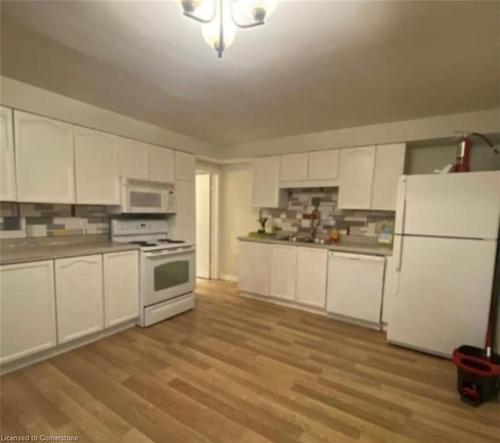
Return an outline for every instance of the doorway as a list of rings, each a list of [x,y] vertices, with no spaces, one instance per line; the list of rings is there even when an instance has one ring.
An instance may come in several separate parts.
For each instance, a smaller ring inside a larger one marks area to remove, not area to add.
[[[211,178],[209,173],[203,172],[197,172],[196,175],[196,273],[198,278],[211,279],[211,220],[212,218],[211,209]]]

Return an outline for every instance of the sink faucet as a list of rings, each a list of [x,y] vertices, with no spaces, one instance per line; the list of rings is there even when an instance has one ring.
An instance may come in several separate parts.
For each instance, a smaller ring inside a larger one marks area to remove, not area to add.
[[[321,214],[319,210],[320,199],[318,198],[313,198],[313,203],[315,207],[311,215],[312,218],[311,223],[311,236],[314,241],[316,239],[317,231],[320,225],[321,221]]]

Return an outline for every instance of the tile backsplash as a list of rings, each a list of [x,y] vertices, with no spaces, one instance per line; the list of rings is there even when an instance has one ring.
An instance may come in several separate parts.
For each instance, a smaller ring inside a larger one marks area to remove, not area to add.
[[[19,203],[2,202],[0,206],[0,238],[25,237],[50,237],[74,235],[101,234],[109,233],[110,226],[109,222],[111,215],[107,211],[106,206],[92,205],[41,204]]]
[[[341,234],[353,237],[365,237],[368,241],[371,237],[374,241],[382,230],[388,227],[393,229],[395,213],[394,211],[350,210],[344,210],[337,208],[338,196],[338,188],[309,188],[305,189],[290,189],[288,197],[288,205],[286,209],[263,209],[263,213],[273,218],[276,225],[285,232],[311,231],[311,214],[315,208],[314,202],[319,201],[319,210],[321,217],[321,221],[317,236],[328,236],[329,232],[334,228],[338,229]]]

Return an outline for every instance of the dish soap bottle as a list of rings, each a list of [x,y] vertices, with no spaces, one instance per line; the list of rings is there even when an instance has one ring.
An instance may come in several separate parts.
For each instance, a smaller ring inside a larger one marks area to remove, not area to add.
[[[271,217],[269,217],[266,222],[265,225],[265,234],[269,235],[273,235],[275,232],[275,226],[274,219]]]

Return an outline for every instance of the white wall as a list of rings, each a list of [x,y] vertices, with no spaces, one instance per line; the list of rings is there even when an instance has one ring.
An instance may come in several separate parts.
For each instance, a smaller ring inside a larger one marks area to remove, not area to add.
[[[175,149],[217,158],[224,152],[219,148],[207,142],[135,119],[46,90],[23,83],[0,75],[0,104],[14,108],[79,125],[92,128],[142,141],[169,147]]]
[[[249,163],[225,166],[222,169],[221,204],[221,219],[220,260],[220,274],[222,279],[234,280],[237,276],[238,248],[237,236],[243,236],[258,229],[258,209],[252,208],[251,203],[251,169]]]
[[[467,113],[440,116],[404,121],[356,127],[291,136],[235,145],[228,147],[228,152],[231,158],[250,158],[265,155],[318,150],[324,149],[404,142],[410,142],[426,140],[434,140],[456,136],[455,131],[473,131],[487,134],[500,132],[500,108]]]
[[[454,163],[456,159],[457,148],[457,144],[446,144],[448,145],[429,146],[413,147],[409,146],[407,153],[407,157],[405,172],[409,174],[419,174],[432,173],[434,169],[440,169],[450,163]],[[471,152],[471,171],[500,170],[500,154],[494,154],[490,147],[480,141],[475,142]]]

